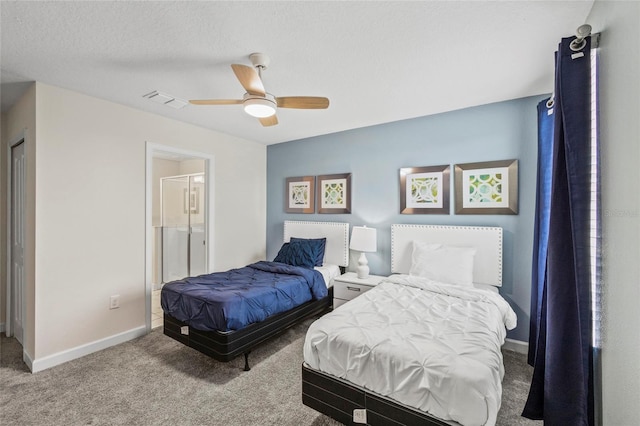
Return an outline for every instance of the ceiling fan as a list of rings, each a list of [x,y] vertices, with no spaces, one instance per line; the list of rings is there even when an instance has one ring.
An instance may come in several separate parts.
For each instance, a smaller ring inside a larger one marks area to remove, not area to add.
[[[240,64],[232,64],[231,67],[237,78],[246,91],[242,99],[222,99],[200,100],[189,100],[192,105],[221,105],[242,104],[248,114],[259,119],[260,123],[264,126],[272,126],[278,124],[276,113],[276,108],[313,109],[326,109],[329,105],[329,99],[325,97],[299,96],[276,97],[265,91],[261,76],[262,71],[266,69],[269,64],[269,57],[262,53],[254,53],[248,56],[255,68]]]

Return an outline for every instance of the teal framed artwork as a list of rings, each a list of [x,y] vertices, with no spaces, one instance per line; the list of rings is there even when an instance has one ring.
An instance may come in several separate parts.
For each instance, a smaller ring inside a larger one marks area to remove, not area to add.
[[[435,166],[404,168],[400,168],[400,214],[450,214],[450,169],[449,165],[442,165],[440,166]]]
[[[347,214],[351,212],[351,173],[337,174],[317,176],[317,187],[318,209],[318,213],[325,214]]]
[[[454,165],[455,193],[455,214],[500,214],[513,215],[518,214],[518,159],[459,164]]]

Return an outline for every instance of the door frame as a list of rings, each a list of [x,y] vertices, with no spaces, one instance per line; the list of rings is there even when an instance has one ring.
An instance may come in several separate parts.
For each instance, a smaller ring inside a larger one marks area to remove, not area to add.
[[[12,327],[13,323],[12,310],[13,295],[12,268],[13,251],[12,248],[13,236],[12,227],[13,205],[13,193],[12,189],[13,173],[13,148],[20,144],[24,144],[24,159],[25,181],[25,190],[26,188],[26,172],[29,159],[27,147],[27,129],[23,129],[18,135],[9,141],[7,148],[7,171],[6,216],[6,274],[6,299],[5,322],[5,335],[8,337],[12,336],[14,331]],[[24,284],[20,290],[22,293],[22,334],[21,338],[23,347],[27,337],[26,318],[25,319],[26,307],[25,290]],[[24,246],[24,252],[27,252],[28,241],[25,237]],[[26,220],[23,220],[24,233],[26,237]]]
[[[153,285],[152,280],[153,250],[152,204],[153,198],[153,159],[157,157],[165,158],[171,157],[177,160],[199,159],[204,160],[204,167],[206,194],[204,206],[206,219],[205,228],[206,241],[205,250],[207,272],[214,271],[214,249],[213,245],[214,235],[214,155],[163,145],[146,141],[145,211],[145,321],[147,333],[151,331],[152,321],[152,295]]]

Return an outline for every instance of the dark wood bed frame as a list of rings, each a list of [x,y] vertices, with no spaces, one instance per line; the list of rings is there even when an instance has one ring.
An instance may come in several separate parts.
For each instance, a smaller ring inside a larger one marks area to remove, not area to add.
[[[374,426],[388,426],[414,425],[437,426],[449,426],[456,423],[450,423],[413,408],[403,405],[388,398],[378,395],[347,381],[311,368],[303,363],[302,368],[302,400],[303,404],[346,425],[361,425],[365,423],[354,421],[354,410],[366,410],[366,425]]]
[[[333,296],[333,288],[330,286],[328,295],[324,298],[306,303],[290,310],[273,316],[262,322],[252,324],[240,330],[230,332],[210,331],[204,331],[193,328],[187,324],[164,313],[164,323],[163,330],[164,334],[194,349],[219,361],[228,362],[243,353],[245,357],[245,371],[249,371],[248,355],[254,347],[283,332],[287,329],[309,317],[323,313],[331,308]]]

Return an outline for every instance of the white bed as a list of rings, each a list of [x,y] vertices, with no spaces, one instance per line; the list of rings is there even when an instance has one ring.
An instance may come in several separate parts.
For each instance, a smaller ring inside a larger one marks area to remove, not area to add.
[[[353,385],[444,421],[466,425],[494,425],[500,407],[502,378],[504,373],[501,347],[506,336],[506,328],[516,327],[515,313],[494,288],[501,285],[502,255],[502,228],[409,225],[392,225],[392,275],[373,289],[342,306],[312,324],[307,333],[304,348],[305,368],[336,378],[349,385]],[[471,282],[453,284],[407,274],[420,272],[412,258],[414,241],[445,245],[436,249],[474,248]],[[330,411],[319,410],[336,418]],[[373,411],[367,407],[361,407],[366,411]]]

